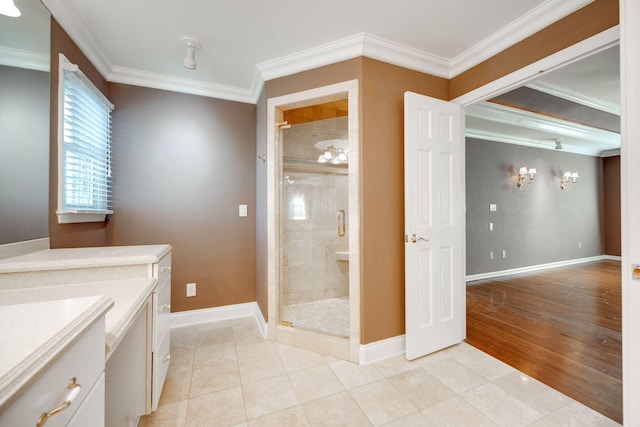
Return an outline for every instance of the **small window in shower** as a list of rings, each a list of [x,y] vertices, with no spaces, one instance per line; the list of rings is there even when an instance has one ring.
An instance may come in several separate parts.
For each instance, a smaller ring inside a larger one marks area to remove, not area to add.
[[[292,198],[289,204],[289,219],[296,220],[307,220],[308,218],[306,204],[303,195],[297,195]]]

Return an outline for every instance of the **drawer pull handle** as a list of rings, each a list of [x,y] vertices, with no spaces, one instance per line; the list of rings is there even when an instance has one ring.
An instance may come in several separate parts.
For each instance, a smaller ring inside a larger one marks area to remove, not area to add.
[[[162,272],[171,272],[171,266],[165,266],[167,267],[163,267],[159,270]]]
[[[166,304],[162,306],[161,310],[164,312],[170,311],[171,307],[170,304]]]
[[[169,362],[171,357],[170,358],[170,354],[166,354],[164,358],[163,359],[163,364]]]
[[[43,413],[39,419],[36,427],[41,427],[47,422],[49,418],[61,412],[70,406],[80,393],[81,389],[81,385],[76,383],[76,377],[73,377],[67,387],[69,391],[67,395],[65,400],[60,405],[53,409],[48,412]]]

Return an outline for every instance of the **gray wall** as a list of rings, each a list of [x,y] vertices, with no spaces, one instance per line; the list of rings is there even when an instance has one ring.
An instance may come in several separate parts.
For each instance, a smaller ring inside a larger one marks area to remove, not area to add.
[[[603,162],[601,158],[467,138],[466,144],[466,225],[467,275],[477,274],[600,255],[604,254],[604,205]],[[534,182],[518,188],[512,175],[522,166],[535,167],[538,172]],[[576,171],[581,175],[576,185],[564,190],[560,190],[560,177],[564,171]],[[491,202],[497,204],[497,212],[490,212],[489,206]],[[489,222],[494,223],[494,232],[489,231]],[[494,260],[490,259],[490,251],[494,251]],[[506,259],[501,256],[502,250],[506,251]]]
[[[49,73],[12,67],[0,66],[0,244],[48,237],[49,120]]]

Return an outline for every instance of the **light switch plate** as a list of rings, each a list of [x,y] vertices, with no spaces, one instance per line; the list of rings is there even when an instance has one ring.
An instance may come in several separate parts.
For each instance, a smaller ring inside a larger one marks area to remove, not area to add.
[[[493,212],[497,211],[497,204],[493,203],[491,203],[489,207],[491,212]]]
[[[247,209],[247,205],[239,205],[239,217],[247,217],[248,213]]]

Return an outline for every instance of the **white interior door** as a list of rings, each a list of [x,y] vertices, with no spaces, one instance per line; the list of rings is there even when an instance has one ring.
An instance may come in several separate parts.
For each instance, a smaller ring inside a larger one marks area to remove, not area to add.
[[[464,246],[462,235],[464,215],[463,146],[463,118],[460,106],[414,93],[405,92],[405,145],[404,149],[405,169],[405,285],[406,358],[411,360],[460,342],[464,339],[466,326],[465,315]]]

